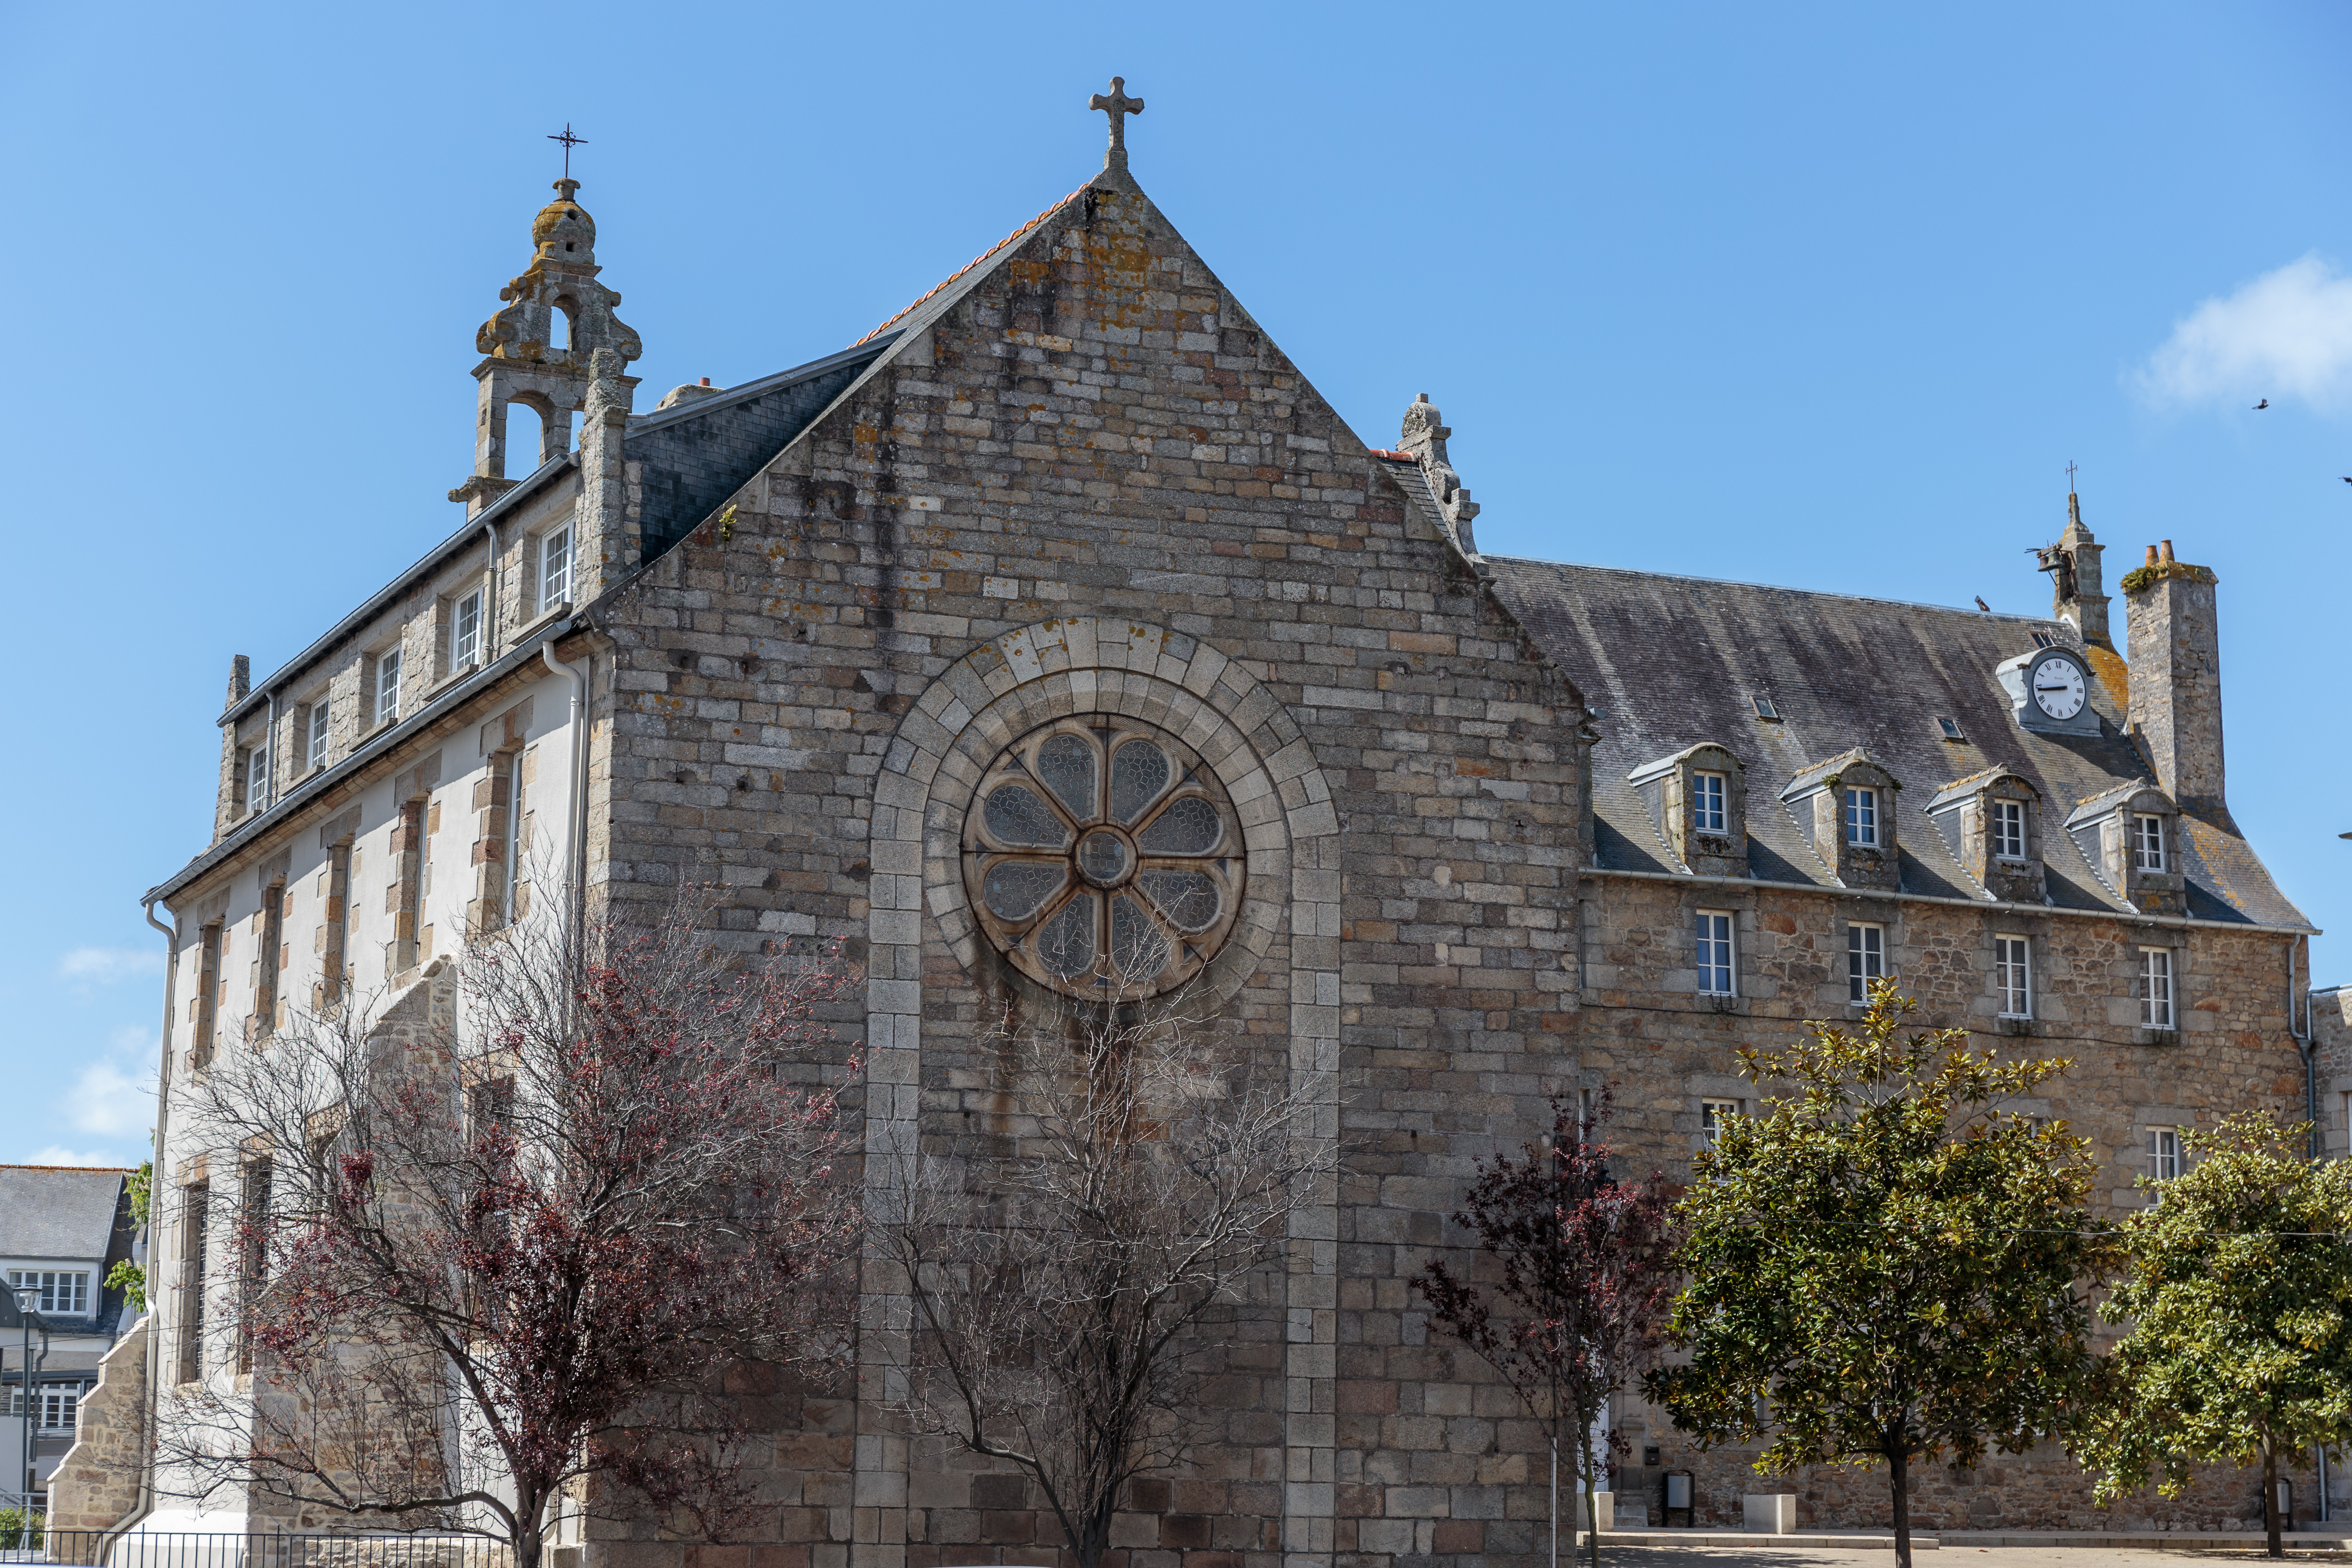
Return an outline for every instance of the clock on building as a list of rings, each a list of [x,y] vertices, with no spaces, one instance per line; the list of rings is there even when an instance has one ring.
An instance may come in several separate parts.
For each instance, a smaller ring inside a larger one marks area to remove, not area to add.
[[[1996,676],[2011,698],[2016,720],[2025,729],[2047,733],[2098,735],[2098,715],[2090,705],[2091,678],[2084,654],[2072,647],[2053,645],[2005,661],[1996,668]]]

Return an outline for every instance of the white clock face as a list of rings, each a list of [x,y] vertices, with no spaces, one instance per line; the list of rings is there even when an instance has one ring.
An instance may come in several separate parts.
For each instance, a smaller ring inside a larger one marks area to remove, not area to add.
[[[2057,657],[2043,660],[2031,671],[2033,700],[2042,712],[2055,720],[2070,720],[2084,709],[2087,695],[2083,669],[2068,658]]]

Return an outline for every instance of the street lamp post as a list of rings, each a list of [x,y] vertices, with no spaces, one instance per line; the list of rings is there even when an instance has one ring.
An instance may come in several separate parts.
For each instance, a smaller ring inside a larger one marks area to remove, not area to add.
[[[47,1326],[28,1302],[37,1297],[38,1286],[11,1287],[22,1331],[22,1347],[20,1363],[20,1456],[22,1469],[19,1492],[23,1503],[19,1511],[20,1531],[30,1531],[31,1502],[36,1468],[34,1454],[34,1372],[36,1364],[32,1346],[33,1331],[37,1321],[41,1331],[43,1362],[46,1358],[49,1337]]]

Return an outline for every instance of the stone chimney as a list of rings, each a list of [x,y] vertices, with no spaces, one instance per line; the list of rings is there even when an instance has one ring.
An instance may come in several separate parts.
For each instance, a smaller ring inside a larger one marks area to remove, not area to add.
[[[2224,759],[2219,660],[2216,576],[2210,569],[2177,561],[2169,540],[2147,548],[2146,562],[2121,580],[2126,602],[2129,667],[2128,729],[2138,738],[2164,790],[2184,811],[2204,816],[2224,809]]]
[[[238,654],[233,657],[225,708],[232,708],[250,695],[250,666],[248,655]]]
[[[2081,521],[2078,496],[2071,491],[2068,498],[2068,523],[2057,544],[2039,552],[2041,569],[2053,574],[2053,616],[2072,626],[2085,646],[2113,649],[2109,618],[2110,598],[2105,594],[2101,563],[2102,548]]]

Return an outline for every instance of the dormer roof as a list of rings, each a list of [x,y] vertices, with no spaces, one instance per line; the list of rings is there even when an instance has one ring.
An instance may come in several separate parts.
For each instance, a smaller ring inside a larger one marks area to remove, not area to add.
[[[1705,751],[1728,754],[1728,748],[1716,742],[1703,742],[1686,747],[1672,755],[1653,760],[1634,769],[1627,777],[1628,784],[1639,787],[1676,770],[1697,752]]]
[[[1979,771],[1944,785],[1927,804],[1924,809],[1930,816],[1958,805],[1980,793],[1997,780],[2004,777],[2015,779],[2039,796],[2041,793],[2029,779],[2015,770],[2005,766],[1996,766]]]
[[[2069,829],[2106,816],[2142,795],[2154,795],[2161,798],[2168,808],[2175,808],[2171,801],[2154,781],[2144,777],[2095,793],[2080,800],[2065,822]]]
[[[1860,764],[1871,766],[1893,778],[1892,773],[1862,748],[1856,747],[1825,761],[1809,764],[1798,771],[1780,796],[1782,801],[1792,803],[1818,793],[1849,768]]]

